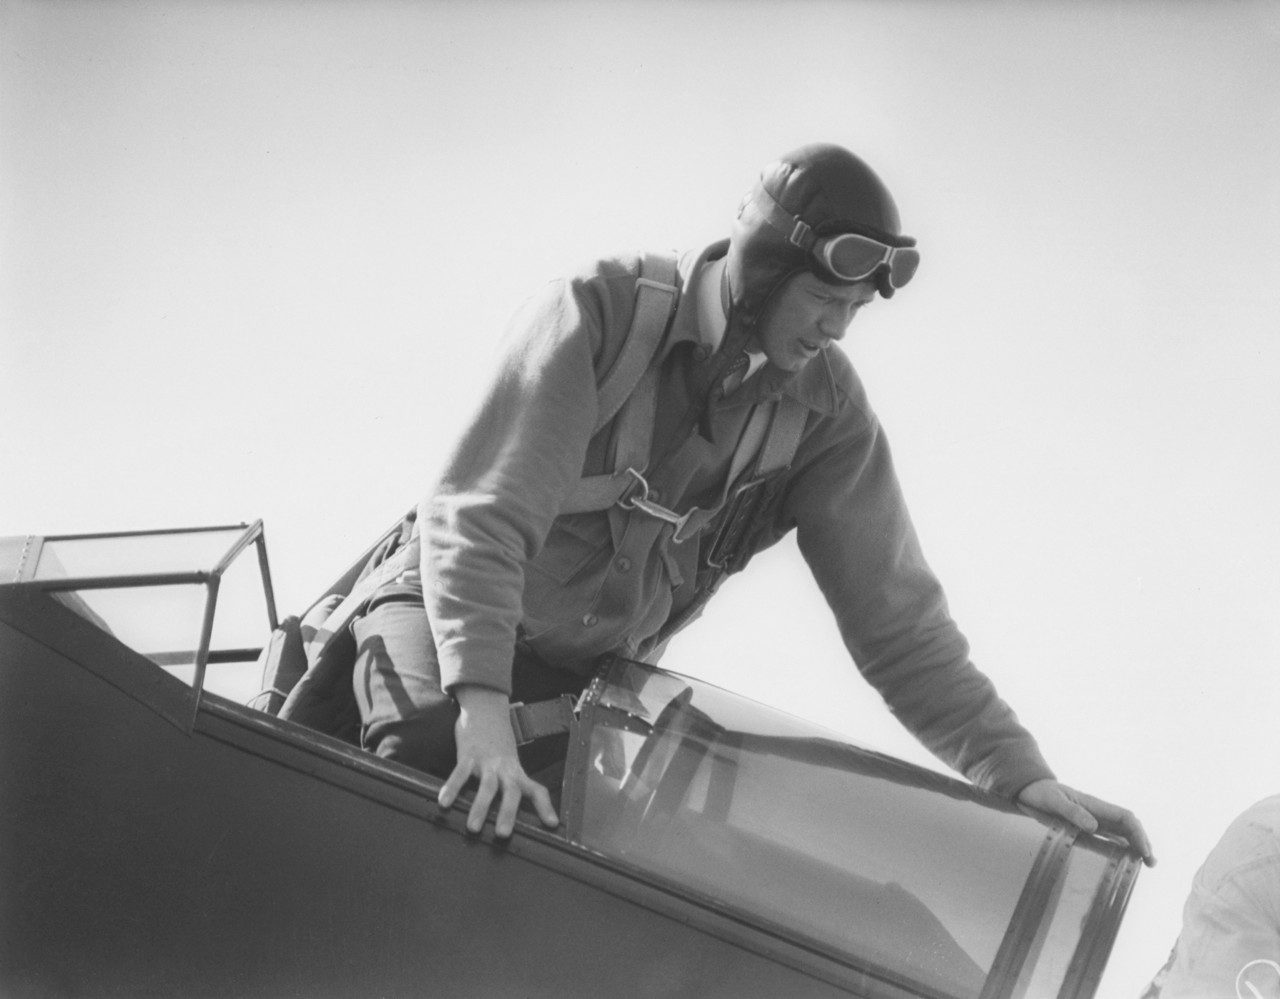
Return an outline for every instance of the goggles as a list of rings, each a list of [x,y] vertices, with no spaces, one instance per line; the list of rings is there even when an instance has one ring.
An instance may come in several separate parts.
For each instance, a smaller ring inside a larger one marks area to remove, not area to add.
[[[894,247],[869,236],[855,233],[842,233],[818,238],[807,223],[783,209],[762,184],[758,183],[744,201],[743,209],[752,208],[769,224],[786,235],[790,243],[811,254],[828,273],[840,280],[854,282],[870,278],[882,267],[886,267],[890,285],[896,290],[905,286],[915,274],[920,260],[920,251],[913,246]]]
[[[895,289],[900,289],[909,282],[917,270],[920,259],[919,251],[913,247],[892,247],[866,236],[852,233],[845,233],[817,240],[811,251],[832,275],[842,280],[853,282],[870,278],[882,265],[887,265],[889,283]]]

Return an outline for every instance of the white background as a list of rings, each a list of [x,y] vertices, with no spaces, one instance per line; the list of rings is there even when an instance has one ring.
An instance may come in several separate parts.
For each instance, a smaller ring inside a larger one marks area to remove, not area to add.
[[[544,280],[597,255],[638,248],[690,248],[724,235],[739,198],[768,159],[810,140],[838,141],[865,157],[888,183],[924,255],[917,281],[894,299],[865,309],[845,343],[889,432],[921,538],[981,665],[1034,732],[1062,780],[1134,808],[1148,825],[1161,864],[1141,877],[1100,994],[1134,997],[1168,954],[1193,872],[1234,814],[1280,787],[1274,736],[1280,705],[1280,391],[1280,5],[1273,3],[337,3],[4,3],[0,27],[0,535],[179,526],[265,518],[281,610],[300,610],[418,496],[470,406],[509,313]],[[934,765],[857,677],[791,543],[728,584],[702,623],[679,640],[665,665],[706,676],[916,761]]]

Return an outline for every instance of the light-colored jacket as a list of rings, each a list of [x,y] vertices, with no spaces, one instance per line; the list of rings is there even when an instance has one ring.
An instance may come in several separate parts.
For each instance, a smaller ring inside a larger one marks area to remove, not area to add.
[[[630,324],[640,263],[638,256],[603,260],[576,276],[550,284],[518,313],[508,335],[505,353],[478,411],[419,510],[424,598],[446,688],[470,682],[508,691],[516,630],[542,659],[584,673],[602,652],[634,656],[668,619],[694,599],[700,539],[672,543],[670,526],[643,513],[618,510],[560,516],[560,505],[580,476],[608,471],[614,423],[595,434],[597,383],[616,358]],[[896,477],[884,433],[846,356],[830,348],[792,376],[769,365],[711,409],[710,441],[696,430],[672,460],[660,461],[650,480],[659,502],[679,513],[719,490],[741,430],[756,402],[790,393],[809,410],[804,435],[755,543],[762,548],[795,528],[801,552],[832,609],[852,659],[905,725],[933,752],[977,784],[1011,796],[1032,780],[1052,776],[1032,738],[969,659],[967,643],[949,616],[942,589],[924,561]],[[670,447],[710,348],[697,320],[697,284],[703,264],[726,250],[723,242],[681,260],[683,294],[663,349],[653,456]]]
[[[1280,995],[1280,795],[1274,795],[1252,805],[1233,821],[1195,875],[1184,909],[1181,932],[1168,962],[1144,995],[1144,999],[1236,999],[1278,999]]]

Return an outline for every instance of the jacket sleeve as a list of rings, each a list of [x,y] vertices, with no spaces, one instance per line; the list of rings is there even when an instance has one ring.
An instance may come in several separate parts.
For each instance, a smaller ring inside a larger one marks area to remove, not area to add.
[[[1053,776],[1030,733],[1019,724],[1012,710],[999,698],[991,681],[970,662],[967,642],[951,618],[941,586],[925,562],[894,471],[887,441],[874,414],[848,399],[837,415],[820,421],[797,457],[798,472],[787,488],[783,514],[796,525],[799,546],[835,616],[844,642],[857,666],[903,724],[936,756],[983,788],[1011,797],[1033,780]]]
[[[442,684],[446,690],[463,683],[481,684],[510,694],[510,672],[517,626],[521,618],[524,566],[544,542],[563,496],[580,475],[596,419],[597,401],[594,360],[600,344],[600,303],[578,283],[562,280],[551,285],[517,312],[506,337],[503,355],[479,408],[445,464],[437,483],[419,506],[424,600],[439,658]]]

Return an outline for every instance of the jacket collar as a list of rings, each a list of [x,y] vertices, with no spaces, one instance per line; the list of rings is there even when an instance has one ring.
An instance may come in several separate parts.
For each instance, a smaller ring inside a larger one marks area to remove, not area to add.
[[[785,395],[791,396],[808,408],[824,415],[833,415],[838,408],[839,396],[834,372],[824,350],[797,373],[785,372],[769,362],[749,380],[742,389],[724,401],[725,406],[748,405]],[[724,238],[699,251],[690,251],[682,255],[678,268],[681,293],[674,318],[662,351],[664,361],[677,344],[689,344],[698,364],[710,357],[711,341],[699,327],[697,311],[698,287],[705,273],[707,263],[725,255],[730,241]]]

